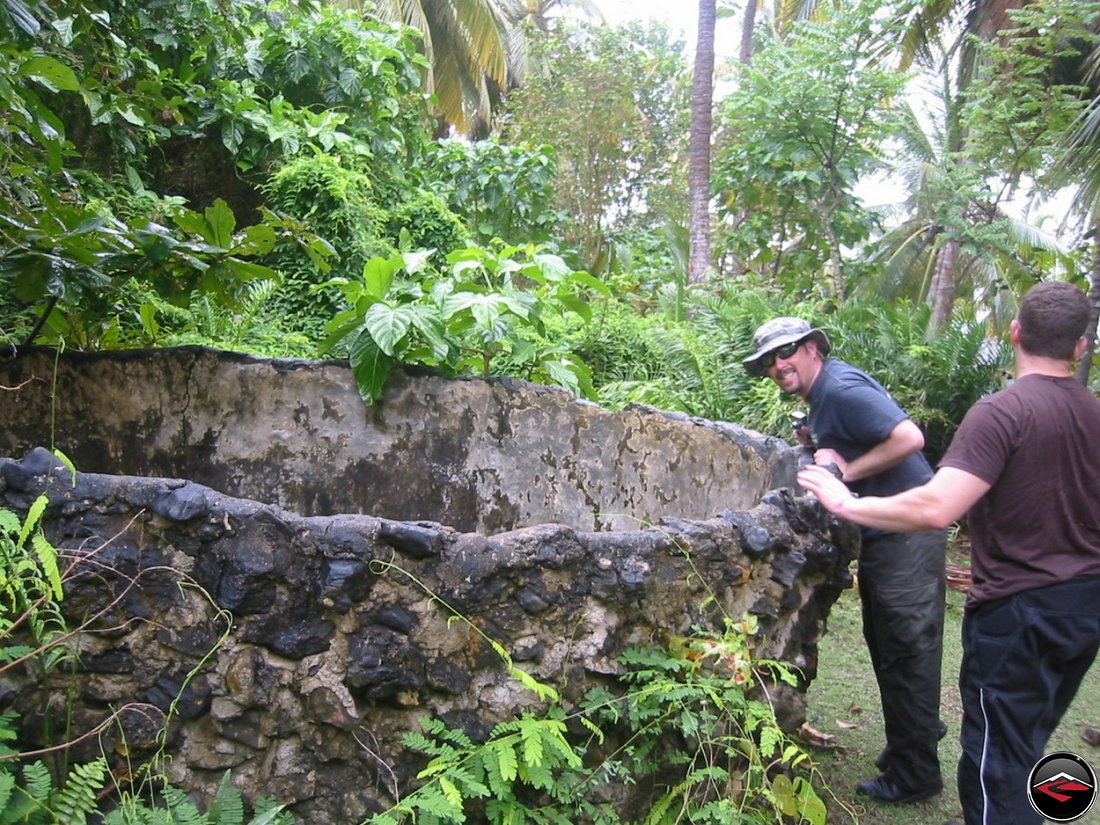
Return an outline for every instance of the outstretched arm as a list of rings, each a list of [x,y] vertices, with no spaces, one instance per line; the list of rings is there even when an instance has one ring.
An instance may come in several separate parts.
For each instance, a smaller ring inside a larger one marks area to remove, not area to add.
[[[989,490],[991,485],[976,476],[959,469],[947,467],[939,469],[930,481],[923,485],[889,497],[855,497],[845,485],[822,467],[809,466],[798,473],[798,483],[815,496],[827,510],[840,518],[865,526],[895,532],[909,532],[944,529],[960,518]]]
[[[842,478],[848,483],[875,475],[898,464],[910,455],[924,449],[925,439],[920,429],[911,419],[905,419],[897,424],[887,438],[862,455],[847,463],[835,450],[825,448],[814,453],[814,463],[821,465],[836,464],[842,474]]]

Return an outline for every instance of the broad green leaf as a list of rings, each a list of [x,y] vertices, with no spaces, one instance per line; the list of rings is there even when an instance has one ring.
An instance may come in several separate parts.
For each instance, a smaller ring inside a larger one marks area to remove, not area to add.
[[[377,302],[370,307],[364,318],[364,325],[379,348],[388,356],[394,356],[397,349],[407,336],[412,314],[407,307],[401,306],[394,308],[382,302]]]
[[[454,264],[452,270],[455,275],[459,275],[469,271],[477,271],[482,269],[482,262],[479,260],[463,260]]]
[[[579,396],[583,394],[579,385],[578,377],[568,364],[560,360],[547,360],[541,363],[547,373],[554,382],[567,389]]]
[[[514,314],[528,321],[537,310],[538,301],[534,296],[523,293],[513,292],[496,297],[496,302],[502,303]]]
[[[501,304],[497,296],[475,296],[479,299],[471,305],[471,311],[479,326],[497,336],[492,340],[499,340],[500,336],[496,335],[497,329],[497,323],[502,313]]]
[[[779,773],[772,779],[771,788],[777,808],[785,815],[791,817],[795,816],[798,811],[798,801],[791,780],[785,774]]]
[[[380,349],[365,327],[356,337],[351,347],[349,359],[361,397],[371,405],[381,397],[386,380],[395,363],[394,359]]]
[[[395,263],[382,257],[373,257],[364,264],[363,271],[363,280],[367,294],[374,298],[379,299],[383,298],[391,287],[396,269]]]
[[[204,216],[210,233],[204,236],[209,243],[226,250],[231,248],[233,240],[233,232],[236,225],[236,219],[232,210],[223,199],[219,198],[213,204],[204,210]]]
[[[318,238],[312,240],[307,244],[302,247],[312,262],[323,272],[328,272],[332,269],[327,260],[335,254],[335,250],[329,242],[323,239]]]
[[[70,91],[79,91],[80,86],[76,75],[70,68],[54,58],[42,56],[28,59],[22,63],[16,73],[17,78],[24,76],[38,78],[55,90]]]
[[[159,325],[156,320],[156,315],[157,309],[153,304],[146,302],[139,307],[139,317],[143,332],[151,339],[155,341],[159,336]]]
[[[279,274],[271,268],[255,262],[242,260],[235,258],[229,258],[224,263],[230,268],[236,278],[242,281],[261,280],[267,279],[274,280],[279,280]]]
[[[127,106],[118,110],[117,114],[130,124],[140,127],[145,127],[148,125],[146,119],[139,113],[134,110],[132,106]]]
[[[586,321],[591,321],[592,314],[590,304],[578,296],[565,292],[556,296],[559,302],[566,308],[572,311]]]
[[[547,277],[549,280],[560,281],[569,276],[572,270],[560,256],[548,254],[535,254],[534,259],[543,275]]]
[[[446,337],[441,318],[433,306],[418,305],[413,308],[410,318],[412,324],[429,343],[434,358],[439,361],[445,360],[450,350],[450,344]]]
[[[580,271],[572,273],[568,281],[592,289],[607,297],[611,297],[612,293],[610,288],[606,283],[586,272]]]
[[[402,258],[404,262],[404,267],[407,273],[414,275],[422,271],[436,250],[434,249],[426,249],[402,253]]]
[[[450,294],[444,298],[441,309],[441,314],[444,319],[448,319],[456,314],[473,306],[480,300],[481,296],[475,293],[463,291]]]
[[[242,255],[260,255],[268,253],[274,248],[276,241],[276,233],[272,227],[264,224],[258,224],[245,228],[239,237],[238,242],[231,250],[233,254]]]

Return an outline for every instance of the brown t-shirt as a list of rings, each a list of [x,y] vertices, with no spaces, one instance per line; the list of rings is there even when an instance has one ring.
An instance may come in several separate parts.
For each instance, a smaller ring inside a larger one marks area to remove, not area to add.
[[[1024,590],[1062,582],[1082,576],[1100,576],[1100,402],[1077,380],[1032,374],[1020,378],[1012,386],[978,402],[966,415],[939,466],[961,469],[993,485],[970,510],[969,521],[972,544],[972,583],[966,607]]]

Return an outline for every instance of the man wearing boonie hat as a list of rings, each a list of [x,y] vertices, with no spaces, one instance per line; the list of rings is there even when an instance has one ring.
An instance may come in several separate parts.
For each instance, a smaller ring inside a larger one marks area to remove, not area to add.
[[[882,773],[859,783],[856,791],[879,801],[898,804],[915,802],[943,791],[937,746],[946,729],[939,716],[945,585],[946,531],[930,531],[904,534],[861,528],[862,545],[857,569],[864,633],[880,694],[887,745],[874,763]],[[806,429],[796,434],[803,443],[813,446],[815,464],[831,466],[857,495],[887,496],[923,484],[933,476],[923,454],[924,435],[879,382],[854,366],[829,356],[831,345],[825,332],[796,317],[777,317],[758,327],[753,336],[753,353],[742,361],[750,375],[771,378],[783,392],[802,398],[809,406]]]

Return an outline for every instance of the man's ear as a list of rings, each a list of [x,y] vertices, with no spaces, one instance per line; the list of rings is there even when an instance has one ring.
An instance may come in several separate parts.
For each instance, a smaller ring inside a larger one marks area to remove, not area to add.
[[[1019,347],[1020,324],[1016,318],[1010,321],[1010,342],[1013,347]]]
[[[1076,361],[1082,357],[1089,345],[1089,337],[1080,337],[1075,345],[1073,360]]]

